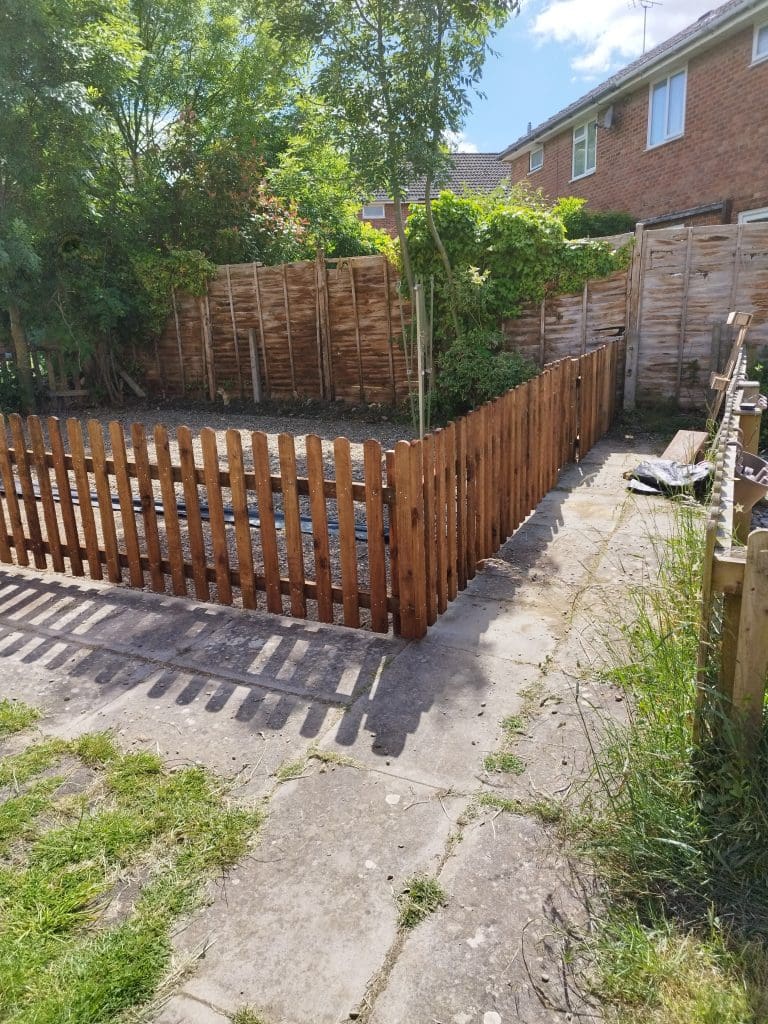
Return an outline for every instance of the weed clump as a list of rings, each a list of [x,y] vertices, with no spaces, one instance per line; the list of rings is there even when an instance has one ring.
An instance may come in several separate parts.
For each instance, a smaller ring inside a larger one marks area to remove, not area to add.
[[[409,929],[414,927],[446,902],[446,895],[436,878],[425,875],[417,875],[408,880],[398,899],[399,907],[399,915],[398,922],[400,927]]]
[[[27,728],[40,717],[40,713],[37,709],[19,701],[13,701],[3,697],[0,701],[0,738],[19,732]]]

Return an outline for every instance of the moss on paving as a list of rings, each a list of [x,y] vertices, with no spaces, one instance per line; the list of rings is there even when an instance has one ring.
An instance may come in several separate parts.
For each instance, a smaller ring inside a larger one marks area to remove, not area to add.
[[[109,1024],[151,998],[169,965],[173,919],[195,904],[206,878],[241,858],[262,816],[258,810],[229,805],[223,790],[214,778],[198,766],[169,772],[158,757],[148,752],[121,754],[108,734],[90,734],[73,741],[45,740],[2,762],[0,776],[13,790],[0,808],[0,1022],[12,1024]],[[87,791],[57,799],[62,776],[50,776],[23,786],[67,755],[93,770]],[[115,896],[118,879],[121,885],[138,884],[138,894],[119,919],[106,922],[103,913]]]

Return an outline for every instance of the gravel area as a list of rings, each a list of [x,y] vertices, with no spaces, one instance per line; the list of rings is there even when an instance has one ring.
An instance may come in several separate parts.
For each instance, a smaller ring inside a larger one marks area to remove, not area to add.
[[[363,442],[371,438],[378,440],[385,452],[399,440],[414,437],[414,430],[407,423],[335,416],[329,414],[301,415],[284,412],[256,416],[251,413],[218,411],[205,407],[176,408],[146,404],[125,410],[103,407],[76,411],[83,428],[86,453],[90,450],[86,423],[91,419],[99,420],[104,427],[105,448],[108,458],[112,452],[106,426],[113,419],[121,423],[125,434],[129,460],[132,459],[131,424],[140,422],[145,427],[150,461],[154,461],[153,429],[158,422],[168,429],[172,462],[178,464],[178,448],[175,438],[176,427],[184,425],[192,432],[196,464],[202,467],[201,429],[207,426],[215,430],[221,469],[227,469],[226,430],[235,429],[241,433],[246,471],[254,469],[250,435],[253,430],[266,433],[272,473],[279,474],[278,433],[291,433],[295,438],[297,473],[299,477],[306,476],[305,436],[314,433],[322,438],[325,479],[335,480],[333,441],[337,436],[349,438],[354,481],[363,481]],[[329,536],[332,584],[342,586],[338,535],[331,527]],[[307,580],[315,580],[315,551],[311,533],[302,533],[304,570]],[[358,588],[364,592],[369,586],[367,544],[357,543]],[[288,577],[288,565],[284,531],[278,531],[278,553],[281,576]],[[259,530],[252,529],[253,555],[257,574],[264,573]],[[230,568],[239,567],[233,526],[226,526]],[[163,558],[169,556],[164,518],[158,516],[158,528]],[[205,522],[203,528],[208,564],[214,565],[211,533]],[[184,560],[189,560],[189,543],[185,519],[180,519]],[[118,511],[114,514],[120,550],[125,550],[122,517]],[[355,520],[361,526],[367,523],[364,503],[354,502]],[[333,525],[338,517],[335,499],[326,499],[328,522]],[[136,520],[142,554],[146,553],[144,520],[138,515]],[[311,518],[309,499],[300,495],[300,512],[303,517]],[[282,514],[282,495],[273,494],[275,513]],[[316,602],[308,601],[307,617],[317,618]],[[75,507],[81,541],[84,536],[80,509]],[[153,481],[155,500],[161,501],[160,481]],[[342,607],[334,606],[335,622],[343,622]],[[98,509],[94,509],[100,544],[103,548]],[[183,487],[177,483],[175,490],[178,501],[184,501]],[[231,503],[231,493],[223,488],[222,497],[225,506]],[[256,495],[249,492],[248,505],[256,512]],[[207,503],[205,487],[198,486],[199,501]],[[283,612],[290,615],[289,598],[283,595]],[[368,611],[361,609],[362,625],[370,623]],[[187,596],[194,598],[193,582],[187,580]],[[242,604],[239,591],[234,587],[234,604]],[[211,601],[217,601],[216,584],[211,584]],[[58,506],[60,534],[64,537],[60,506]],[[260,592],[256,601],[264,608],[264,596]],[[133,495],[138,496],[136,481],[131,480]],[[172,593],[170,578],[166,580],[166,593]],[[75,494],[74,475],[70,473],[70,484]],[[91,490],[95,491],[95,479],[90,475]],[[62,421],[62,432],[67,446],[66,432]],[[128,571],[123,569],[123,578],[127,583]],[[150,589],[147,573],[145,589]],[[387,573],[389,579],[389,561],[387,553]]]

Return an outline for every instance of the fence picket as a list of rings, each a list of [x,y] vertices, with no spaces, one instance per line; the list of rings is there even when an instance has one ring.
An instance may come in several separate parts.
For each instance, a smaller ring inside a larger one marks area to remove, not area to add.
[[[229,549],[224,518],[223,504],[220,480],[220,470],[216,433],[212,428],[202,428],[200,435],[209,519],[213,560],[216,582],[218,601],[226,605],[231,605],[233,600],[230,572]]]
[[[436,588],[437,614],[443,614],[447,608],[448,600],[448,582],[449,574],[448,541],[446,526],[446,450],[447,430],[436,430],[434,435],[435,467],[435,520],[436,542]]]
[[[49,416],[47,422],[54,472],[61,510],[67,549],[66,554],[70,564],[70,570],[74,576],[82,576],[84,573],[77,522],[74,511],[69,474],[66,465],[65,451],[58,418]]]
[[[252,448],[263,563],[267,606],[268,611],[279,614],[283,613],[277,539],[272,490],[269,453],[267,436],[262,432],[252,432]]]
[[[466,580],[471,580],[475,574],[475,567],[478,559],[477,550],[477,518],[478,496],[478,466],[477,435],[479,428],[480,410],[476,410],[466,416],[467,456],[467,516],[466,548],[464,554]]]
[[[133,423],[131,427],[131,435],[138,489],[144,527],[144,537],[149,567],[150,581],[153,591],[160,593],[165,592],[165,583],[162,565],[162,558],[154,495],[149,462],[145,429],[143,424]]]
[[[291,434],[280,433],[278,437],[278,450],[282,484],[282,491],[285,538],[291,614],[297,617],[306,617],[305,578],[299,502],[296,480],[297,476],[294,439]]]
[[[187,592],[178,508],[174,484],[168,433],[164,426],[156,425],[154,429],[155,455],[160,486],[165,530],[173,593],[177,596],[187,596]]]
[[[457,523],[457,428],[455,422],[450,422],[444,432],[445,440],[444,460],[445,472],[446,519],[447,539],[446,581],[447,589],[447,601],[452,601],[456,598],[458,590],[459,566],[459,554],[460,548]]]
[[[58,522],[51,484],[50,475],[46,460],[45,445],[41,423],[37,416],[30,416],[27,422],[33,459],[43,511],[46,533],[54,571],[65,572],[65,567]],[[0,532],[4,532],[4,523],[0,519]],[[2,540],[0,540],[0,557],[2,557]]]
[[[468,417],[463,416],[454,424],[455,436],[456,520],[456,569],[457,573],[456,584],[457,591],[465,589],[467,582],[467,560],[468,542],[467,538],[468,508],[467,476],[468,470],[467,443],[467,431]]]
[[[395,470],[395,452],[389,449],[385,454],[386,478],[390,496],[387,505],[387,515],[389,527],[389,563],[390,585],[394,608],[392,615],[393,630],[396,635],[401,634],[399,566],[398,518],[395,499],[391,496],[395,494],[396,481]]]
[[[117,538],[109,478],[107,472],[103,433],[101,423],[95,420],[90,420],[87,426],[93,464],[93,471],[102,537],[104,545],[107,575],[110,582],[119,583],[123,581],[119,558]]]
[[[186,509],[191,564],[196,598],[207,602],[210,598],[210,592],[207,569],[207,559],[200,507],[195,457],[191,432],[188,427],[182,426],[177,429],[177,438],[180,466]]]
[[[354,506],[352,495],[352,469],[349,439],[341,437],[334,440],[334,455],[339,536],[341,578],[343,595],[343,612],[345,625],[356,627],[360,625]]]
[[[421,441],[422,459],[424,518],[424,546],[426,613],[428,626],[434,624],[437,618],[437,554],[435,472],[434,434],[429,434]]]
[[[84,444],[81,424],[78,420],[71,418],[67,420],[67,430],[79,504],[80,514],[89,572],[92,579],[99,580],[103,579],[98,541],[92,504],[90,485],[85,461]]]
[[[26,540],[21,518],[16,488],[15,478],[10,461],[5,419],[0,413],[0,474],[2,480],[12,537],[12,541],[16,554],[16,561],[18,565],[27,566],[29,562],[26,545]],[[4,537],[8,536],[4,528]]]
[[[256,586],[246,484],[241,436],[239,430],[229,429],[226,433],[226,441],[235,536],[241,595],[244,609],[253,609],[257,607]]]
[[[22,499],[31,548],[36,568],[41,569],[47,568],[47,562],[27,454],[27,448],[22,418],[14,413],[9,416],[9,421],[14,447],[14,452],[17,471],[22,493]]]
[[[427,583],[425,553],[426,527],[424,511],[423,478],[423,442],[417,441],[410,444],[410,491],[411,503],[410,518],[412,533],[412,550],[414,581],[414,635],[418,639],[426,634],[428,618],[427,599]]]
[[[393,484],[396,495],[395,507],[397,548],[397,577],[398,581],[400,632],[403,637],[412,638],[416,636],[415,595],[415,577],[413,548],[415,533],[411,518],[412,499],[411,492],[410,444],[406,441],[398,441],[394,450],[393,463]]]
[[[369,440],[364,443],[364,473],[366,492],[367,539],[371,606],[371,620],[374,631],[387,633],[389,626],[387,602],[386,556],[384,538],[383,502],[382,487],[382,455],[381,446],[378,441]]]
[[[128,471],[125,441],[122,425],[116,421],[111,421],[108,426],[113,461],[115,466],[115,474],[121,518],[123,538],[125,543],[130,586],[141,588],[144,584],[144,580],[132,493]]]
[[[324,488],[325,474],[321,438],[317,435],[307,435],[305,440],[306,448],[308,484],[312,524],[315,576],[317,591],[318,619],[323,622],[333,622],[333,603],[327,509]]]

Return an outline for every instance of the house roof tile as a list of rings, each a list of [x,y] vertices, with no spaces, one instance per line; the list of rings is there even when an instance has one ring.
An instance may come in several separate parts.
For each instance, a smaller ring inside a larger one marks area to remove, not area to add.
[[[453,153],[451,157],[451,168],[449,174],[431,188],[431,198],[437,198],[441,191],[447,190],[460,193],[467,189],[483,192],[491,192],[509,177],[509,166],[500,161],[497,153]],[[425,197],[425,178],[420,178],[409,184],[402,199],[406,202],[423,202]],[[373,197],[375,202],[388,202],[390,198],[384,193],[378,193]]]

